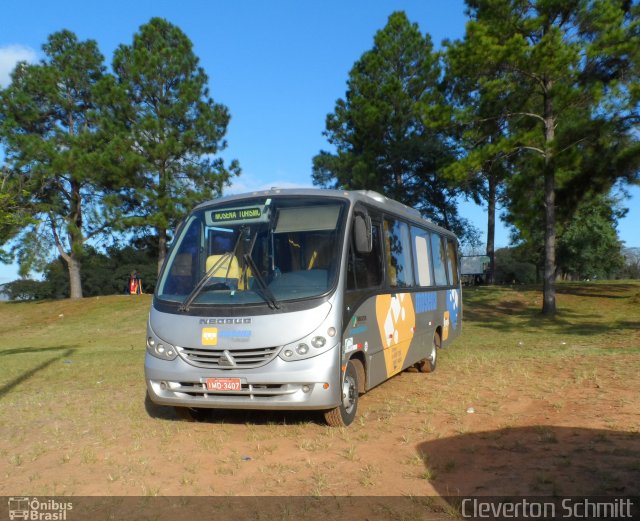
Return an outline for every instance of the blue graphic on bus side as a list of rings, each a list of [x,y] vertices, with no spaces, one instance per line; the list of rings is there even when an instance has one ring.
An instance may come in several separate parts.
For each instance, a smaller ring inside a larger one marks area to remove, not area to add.
[[[458,316],[460,306],[459,304],[460,300],[458,290],[452,289],[447,292],[447,310],[449,313],[452,328],[456,329],[457,326]]]
[[[419,314],[422,313],[434,311],[437,309],[437,292],[426,292],[424,293],[419,293],[415,294],[415,312]]]
[[[350,332],[350,334],[354,335],[356,334],[360,334],[365,332],[368,331],[368,326],[360,326],[353,328]]]

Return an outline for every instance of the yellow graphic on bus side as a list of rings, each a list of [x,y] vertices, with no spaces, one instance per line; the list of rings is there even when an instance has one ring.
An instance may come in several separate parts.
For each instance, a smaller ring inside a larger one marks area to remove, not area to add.
[[[391,376],[401,371],[414,335],[415,327],[415,312],[411,295],[404,293],[400,293],[393,295],[380,295],[376,297],[376,316],[384,350],[384,356],[387,376]]]
[[[443,317],[443,328],[442,339],[443,341],[447,340],[449,335],[450,319],[450,315],[449,311],[445,311]]]

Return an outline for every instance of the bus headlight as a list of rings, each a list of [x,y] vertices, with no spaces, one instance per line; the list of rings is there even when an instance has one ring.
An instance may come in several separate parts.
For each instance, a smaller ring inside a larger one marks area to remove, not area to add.
[[[322,336],[316,336],[311,339],[311,343],[313,347],[319,349],[323,347],[326,343],[326,338]]]
[[[148,324],[147,333],[147,341],[146,345],[148,353],[158,358],[165,360],[174,360],[177,356],[177,351],[175,347],[159,338],[152,330]]]
[[[308,336],[300,339],[295,342],[285,345],[280,352],[280,358],[286,361],[294,361],[314,357],[327,351],[337,344],[337,340],[329,343],[324,335],[325,328],[322,331],[318,330],[312,333]]]

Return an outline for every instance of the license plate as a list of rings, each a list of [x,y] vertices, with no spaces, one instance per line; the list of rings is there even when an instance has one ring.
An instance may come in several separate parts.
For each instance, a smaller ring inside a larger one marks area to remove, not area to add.
[[[241,382],[240,378],[208,378],[206,381],[207,390],[212,391],[241,391]]]

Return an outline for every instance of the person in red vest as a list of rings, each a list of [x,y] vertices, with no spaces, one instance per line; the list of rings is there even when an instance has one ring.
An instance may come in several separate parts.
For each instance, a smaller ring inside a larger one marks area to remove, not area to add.
[[[142,294],[142,282],[136,271],[132,271],[129,281],[129,292],[131,295],[138,294]]]

